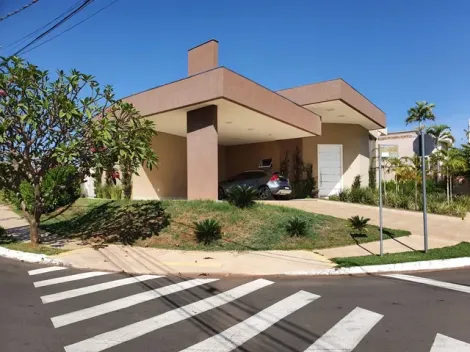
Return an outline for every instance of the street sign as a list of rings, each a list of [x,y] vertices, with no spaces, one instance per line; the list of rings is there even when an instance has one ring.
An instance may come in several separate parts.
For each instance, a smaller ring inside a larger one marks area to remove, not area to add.
[[[382,157],[389,158],[399,158],[399,150],[398,145],[384,144],[380,144],[380,152]]]
[[[424,134],[424,143],[425,145],[424,150],[424,154],[425,156],[429,156],[435,148],[435,139],[431,136],[427,134]],[[413,150],[418,156],[422,156],[421,149],[421,136],[419,135],[413,142]]]

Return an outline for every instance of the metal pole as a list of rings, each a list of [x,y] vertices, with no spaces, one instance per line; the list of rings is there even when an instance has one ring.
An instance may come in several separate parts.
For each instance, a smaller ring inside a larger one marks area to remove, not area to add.
[[[427,206],[426,183],[426,176],[425,153],[425,147],[424,132],[424,128],[421,132],[421,150],[422,172],[422,182],[423,204],[423,218],[424,240],[424,252],[426,253],[428,250],[428,239],[427,216]]]
[[[378,145],[379,161],[379,216],[380,236],[380,256],[383,256],[383,217],[382,190],[382,158],[380,145]]]

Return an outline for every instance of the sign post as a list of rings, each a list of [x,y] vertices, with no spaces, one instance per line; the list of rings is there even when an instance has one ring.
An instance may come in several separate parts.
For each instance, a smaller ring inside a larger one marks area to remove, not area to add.
[[[423,219],[424,241],[424,252],[427,253],[428,249],[428,238],[427,209],[427,205],[426,182],[426,170],[425,147],[425,135],[424,131],[421,131],[421,147],[422,177],[422,182],[423,204]]]
[[[378,145],[379,163],[379,217],[380,239],[380,256],[383,256],[383,211],[382,190],[382,152],[380,144]]]
[[[423,206],[423,223],[424,245],[424,252],[426,253],[428,250],[428,234],[427,211],[427,206],[426,183],[426,161],[425,157],[431,154],[435,147],[435,140],[430,135],[426,134],[424,130],[422,130],[419,137],[414,140],[413,147],[415,153],[421,156],[422,178],[422,184]]]

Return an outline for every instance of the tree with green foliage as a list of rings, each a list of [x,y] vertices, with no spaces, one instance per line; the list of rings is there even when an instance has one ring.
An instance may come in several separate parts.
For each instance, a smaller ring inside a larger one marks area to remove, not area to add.
[[[455,141],[455,139],[451,132],[451,128],[447,125],[441,124],[437,124],[427,128],[426,133],[430,135],[434,138],[436,147],[438,150],[442,149],[446,149],[451,147]],[[441,168],[441,163],[435,158],[431,158],[431,168],[433,169],[434,175],[435,180],[438,181],[441,173],[440,166]]]
[[[125,199],[130,199],[132,192],[132,175],[138,175],[138,171],[141,166],[146,166],[149,170],[158,165],[158,158],[152,147],[152,138],[157,135],[154,122],[143,117],[139,113],[131,103],[121,102],[111,108],[109,116],[114,122],[112,144],[110,149],[116,156],[119,163],[122,176],[123,193]]]
[[[106,146],[102,145],[98,145],[94,148],[95,154],[95,165],[97,174],[97,178],[100,182],[101,174],[105,169],[107,184],[111,184],[111,176],[116,173],[115,167],[119,166],[124,198],[130,200],[132,193],[132,174],[138,174],[139,167],[144,166],[150,170],[158,164],[158,158],[151,145],[153,137],[157,135],[154,122],[143,117],[139,113],[132,104],[122,101],[118,101],[106,111],[106,115],[110,122],[110,132],[111,136]]]
[[[438,159],[442,163],[442,167],[446,174],[447,197],[448,203],[453,202],[453,178],[458,174],[465,171],[467,167],[467,162],[462,154],[462,151],[456,148],[451,148],[447,149],[442,149],[437,152]]]
[[[76,70],[71,70],[68,74],[63,71],[58,71],[54,78],[49,73],[17,57],[1,58],[0,65],[0,188],[7,188],[21,198],[20,185],[26,183],[31,185],[33,192],[32,199],[28,207],[24,199],[20,199],[21,207],[30,226],[30,237],[33,244],[40,243],[39,228],[41,217],[45,210],[44,182],[49,171],[55,168],[73,166],[76,171],[75,177],[82,180],[95,165],[97,151],[123,149],[123,155],[136,153],[131,147],[125,149],[125,142],[113,140],[116,124],[108,115],[117,104],[117,108],[128,112],[130,108],[114,101],[114,94],[111,86],[101,87],[93,76],[84,74]]]
[[[433,110],[435,108],[435,104],[424,101],[419,101],[421,102],[416,102],[416,106],[410,108],[407,112],[407,117],[405,121],[408,126],[408,124],[419,123],[419,131],[424,130],[425,126],[425,122],[429,120],[434,122],[435,116]]]

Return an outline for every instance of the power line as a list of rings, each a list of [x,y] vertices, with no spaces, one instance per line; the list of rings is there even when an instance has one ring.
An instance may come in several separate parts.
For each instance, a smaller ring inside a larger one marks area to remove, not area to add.
[[[33,0],[32,2],[27,4],[20,8],[12,12],[6,14],[5,16],[1,17],[0,18],[0,22],[14,15],[19,13],[33,5],[40,0]]]
[[[84,1],[79,7],[75,9],[57,23],[41,34],[13,54],[15,56],[17,55],[48,34],[60,26],[72,17],[78,13],[91,3],[94,0],[84,0]]]
[[[115,0],[100,9],[76,24],[60,33],[41,43],[33,47],[28,50],[23,52],[23,54],[25,54],[45,44],[62,35],[76,27],[99,13],[103,11],[115,3],[120,0]]]
[[[44,25],[40,27],[34,31],[23,37],[3,47],[2,48],[2,49],[6,49],[11,47],[20,42],[32,36],[53,23],[63,17],[70,11],[77,7],[78,7],[81,2],[81,0],[80,0],[56,17]]]

